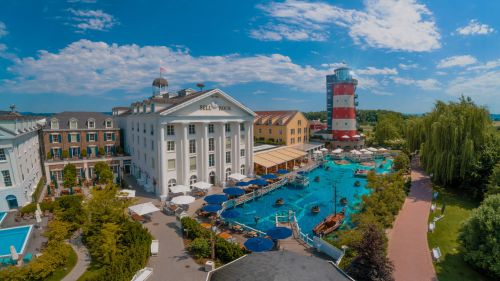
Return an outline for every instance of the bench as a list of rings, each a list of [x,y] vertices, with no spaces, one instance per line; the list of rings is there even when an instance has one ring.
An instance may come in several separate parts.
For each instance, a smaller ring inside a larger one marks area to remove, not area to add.
[[[439,260],[442,255],[439,247],[436,247],[432,249],[432,254],[433,260],[436,260],[434,261],[439,262]]]

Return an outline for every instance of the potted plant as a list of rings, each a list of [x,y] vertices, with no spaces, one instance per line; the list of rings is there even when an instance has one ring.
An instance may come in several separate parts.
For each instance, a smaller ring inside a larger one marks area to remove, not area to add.
[[[61,158],[64,159],[68,158],[69,157],[69,153],[68,150],[63,150],[61,154]]]
[[[100,147],[98,150],[99,157],[100,156],[104,156],[105,155],[105,151],[103,147]]]
[[[85,149],[81,151],[81,157],[83,158],[87,158],[87,150]]]

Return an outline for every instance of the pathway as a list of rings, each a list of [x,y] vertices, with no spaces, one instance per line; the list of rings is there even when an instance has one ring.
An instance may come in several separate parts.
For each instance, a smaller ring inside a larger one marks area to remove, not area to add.
[[[410,194],[406,199],[403,206],[396,219],[393,227],[388,234],[389,241],[388,246],[388,255],[394,266],[394,276],[396,281],[432,281],[437,280],[427,240],[428,220],[432,197],[432,190],[430,178],[426,175],[420,167],[417,159],[415,157],[412,162],[412,169],[411,173],[412,183]]]
[[[81,236],[75,239],[71,239],[69,243],[77,255],[77,262],[73,269],[61,280],[63,281],[74,281],[78,279],[86,270],[90,263],[90,257],[87,248],[83,244],[81,240]]]

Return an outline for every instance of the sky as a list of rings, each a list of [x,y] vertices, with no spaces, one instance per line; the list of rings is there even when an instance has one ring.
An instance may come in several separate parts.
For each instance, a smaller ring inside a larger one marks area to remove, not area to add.
[[[349,66],[358,80],[359,109],[389,109],[407,113],[422,113],[430,111],[437,100],[455,101],[462,95],[470,96],[477,104],[486,106],[492,113],[500,113],[500,19],[497,14],[500,9],[500,1],[480,0],[419,1],[413,0],[315,1],[290,0],[268,1],[240,1],[228,0],[200,1],[150,1],[132,0],[112,1],[90,0],[44,1],[1,0],[0,8],[0,110],[16,103],[18,111],[55,112],[72,110],[109,112],[113,106],[125,106],[152,95],[151,83],[159,74],[160,66],[165,69],[163,75],[169,82],[169,90],[174,91],[204,83],[207,88],[219,88],[255,110],[298,109],[304,111],[317,111],[326,109],[325,76],[341,65]]]

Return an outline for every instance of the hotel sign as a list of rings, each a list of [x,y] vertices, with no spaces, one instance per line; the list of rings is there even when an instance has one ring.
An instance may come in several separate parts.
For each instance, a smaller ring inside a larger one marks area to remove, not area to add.
[[[217,111],[215,110],[222,111],[227,111],[231,110],[231,106],[219,105],[217,103],[213,102],[211,104],[205,105],[200,105],[200,110],[211,111]]]

